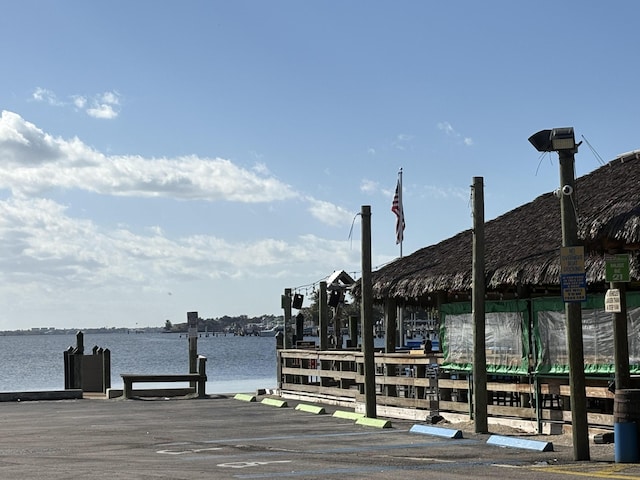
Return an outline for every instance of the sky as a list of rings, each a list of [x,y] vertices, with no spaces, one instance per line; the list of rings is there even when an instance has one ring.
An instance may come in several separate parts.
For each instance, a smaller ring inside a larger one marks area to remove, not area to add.
[[[484,178],[485,220],[490,220],[559,187],[558,156],[538,153],[526,139],[538,130],[572,126],[582,143],[576,156],[576,177],[591,172],[622,153],[640,149],[640,126],[637,52],[640,40],[628,21],[640,17],[640,3],[633,1],[587,2],[542,0],[537,2],[489,1],[214,1],[88,1],[1,0],[0,39],[0,330],[40,328],[143,327],[186,322],[187,312],[197,311],[201,317],[282,315],[280,298],[286,287],[305,296],[305,307],[317,284],[338,269],[358,278],[361,274],[362,206],[371,206],[372,266],[377,269],[400,256],[391,204],[401,168],[406,227],[401,252],[405,256],[472,227],[470,188],[474,177]]]

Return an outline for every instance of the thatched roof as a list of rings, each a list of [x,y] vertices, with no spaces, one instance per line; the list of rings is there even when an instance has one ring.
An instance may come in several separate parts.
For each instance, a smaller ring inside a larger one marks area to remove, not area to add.
[[[640,249],[640,152],[633,152],[620,157],[591,173],[577,179],[573,197],[578,211],[578,233],[585,250],[585,259],[588,285],[605,282],[605,252],[631,251],[631,278],[637,281],[640,276],[637,253]],[[559,251],[562,242],[560,200],[552,193],[547,193],[485,224],[485,265],[487,290],[515,289],[523,286],[548,287],[559,287],[560,262]],[[416,303],[437,292],[462,292],[471,290],[472,278],[472,230],[466,230],[437,244],[423,248],[408,256],[398,259],[372,273],[374,299],[389,297]]]

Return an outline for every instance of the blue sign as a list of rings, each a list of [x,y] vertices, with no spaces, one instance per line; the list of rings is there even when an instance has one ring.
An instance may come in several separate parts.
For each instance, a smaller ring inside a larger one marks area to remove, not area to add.
[[[586,273],[575,273],[573,274],[561,274],[560,277],[563,302],[567,303],[576,303],[586,301]]]

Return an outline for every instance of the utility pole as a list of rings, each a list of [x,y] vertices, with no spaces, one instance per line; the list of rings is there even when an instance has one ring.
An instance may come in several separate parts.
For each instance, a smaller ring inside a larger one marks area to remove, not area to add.
[[[586,387],[584,368],[583,336],[582,327],[582,310],[580,302],[565,302],[565,315],[569,364],[570,401],[572,416],[572,433],[574,460],[579,461],[590,461],[587,412]],[[574,165],[574,154],[577,150],[577,146],[573,149],[564,149],[558,150],[560,169],[560,199],[562,230],[562,247],[578,246],[577,221],[576,205],[572,194],[575,190]],[[564,194],[569,190],[571,194]]]
[[[583,285],[565,285],[561,271],[561,282],[565,304],[565,315],[569,369],[570,399],[572,418],[572,433],[574,460],[587,462],[590,458],[589,449],[585,374],[584,369],[584,362],[581,302],[586,298],[586,280],[584,276],[584,265],[580,273],[576,265],[571,265],[572,269],[566,275],[568,284],[573,280],[578,281],[581,273]],[[542,130],[529,137],[529,142],[540,152],[558,152],[560,168],[560,186],[559,190],[562,230],[562,250],[576,250],[579,245],[577,222],[577,206],[575,200],[574,155],[578,150],[573,127]],[[563,262],[561,254],[561,268]]]
[[[485,260],[484,223],[484,202],[483,177],[474,177],[472,188],[473,211],[472,282],[472,306],[474,351],[473,356],[473,405],[475,433],[488,433],[487,405],[488,401],[487,386],[486,351],[485,282]]]

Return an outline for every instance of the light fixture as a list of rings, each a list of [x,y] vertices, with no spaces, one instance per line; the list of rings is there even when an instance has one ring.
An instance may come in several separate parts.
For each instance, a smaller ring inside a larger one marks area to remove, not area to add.
[[[563,128],[557,128],[550,130],[542,130],[529,137],[529,141],[538,151],[543,152],[566,150],[575,150],[576,147],[574,131],[573,127],[565,127]]]
[[[300,309],[302,308],[304,296],[302,294],[296,293],[293,297],[292,307],[296,309]]]

